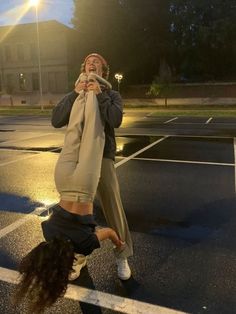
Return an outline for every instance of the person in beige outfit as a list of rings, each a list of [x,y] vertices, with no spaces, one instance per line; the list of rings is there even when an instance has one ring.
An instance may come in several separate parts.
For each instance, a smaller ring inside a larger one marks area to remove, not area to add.
[[[41,312],[47,307],[52,305],[59,297],[64,295],[69,281],[77,278],[82,267],[86,265],[86,256],[91,254],[96,249],[100,248],[100,242],[107,239],[111,240],[119,253],[125,251],[126,244],[113,228],[96,228],[96,223],[93,214],[93,203],[101,173],[101,166],[105,141],[104,123],[101,117],[97,100],[95,86],[100,90],[100,85],[104,84],[104,88],[111,89],[110,83],[97,74],[84,72],[80,76],[77,85],[86,84],[86,89],[81,90],[73,104],[62,150],[55,168],[55,182],[60,198],[59,203],[51,207],[51,213],[48,219],[41,223],[43,233],[45,240],[30,251],[20,262],[19,269],[21,276],[15,295],[15,303],[21,303],[24,298],[28,298],[29,311],[35,313]]]
[[[51,122],[54,127],[59,128],[68,124],[73,111],[73,105],[75,101],[80,101],[81,96],[85,93],[93,90],[97,103],[102,123],[104,127],[105,142],[102,155],[98,158],[93,156],[90,162],[94,163],[94,168],[93,175],[97,170],[96,180],[90,180],[90,182],[96,182],[100,174],[96,194],[100,202],[108,226],[115,230],[120,239],[126,243],[120,248],[113,248],[116,258],[118,277],[123,280],[129,279],[131,275],[131,271],[128,262],[127,258],[133,255],[133,247],[129,229],[126,217],[121,200],[119,185],[117,178],[114,162],[116,147],[114,128],[119,127],[122,121],[123,113],[123,107],[120,94],[116,91],[112,90],[107,81],[109,73],[109,67],[105,59],[100,54],[92,53],[86,57],[81,67],[81,73],[88,76],[94,74],[99,75],[94,80],[78,79],[74,90],[62,99],[53,110]],[[57,183],[60,190],[60,178],[63,178],[63,168],[59,163],[56,167],[55,178]],[[85,259],[81,254],[79,263],[73,268],[77,269],[75,277],[79,275],[81,265],[85,265]],[[63,191],[63,207],[68,200],[68,194],[72,191]],[[89,150],[85,149],[85,157],[84,161],[88,160]],[[88,146],[93,147],[92,141],[88,136],[89,140],[87,142]],[[77,137],[75,140],[75,146],[80,145]],[[94,122],[95,130],[100,127]],[[99,80],[99,77],[106,81]],[[73,149],[73,145],[68,149]],[[58,170],[62,173],[58,175]]]

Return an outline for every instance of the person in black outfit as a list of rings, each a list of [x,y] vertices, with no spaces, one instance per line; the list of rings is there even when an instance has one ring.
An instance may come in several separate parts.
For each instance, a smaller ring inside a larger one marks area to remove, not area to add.
[[[42,222],[43,235],[46,241],[42,242],[24,257],[19,266],[21,276],[15,297],[15,303],[21,302],[23,298],[28,297],[30,311],[35,313],[43,311],[45,307],[52,305],[57,299],[65,293],[70,276],[74,272],[73,265],[78,256],[87,256],[100,246],[100,241],[110,239],[118,251],[123,251],[125,243],[112,228],[96,228],[96,223],[93,216],[93,202],[100,176],[102,157],[105,143],[104,126],[100,113],[97,97],[102,91],[101,82],[106,84],[106,80],[102,77],[102,62],[93,68],[97,73],[91,73],[87,70],[80,77],[76,85],[85,84],[80,81],[87,78],[86,89],[81,90],[73,104],[65,137],[64,145],[58,160],[55,171],[55,183],[60,196],[60,202],[51,208],[51,214],[48,220]],[[84,259],[82,266],[87,263]],[[111,84],[107,83],[108,89]]]

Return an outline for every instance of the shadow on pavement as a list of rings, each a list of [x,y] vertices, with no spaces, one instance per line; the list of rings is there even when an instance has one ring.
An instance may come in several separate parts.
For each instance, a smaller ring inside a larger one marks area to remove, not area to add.
[[[1,208],[0,209],[9,212],[24,213],[24,214],[32,212],[36,207],[44,206],[46,205],[39,202],[33,202],[30,198],[26,197],[23,197],[15,194],[7,193],[0,193],[0,204]]]
[[[175,222],[165,219],[160,219],[160,225],[150,231],[151,234],[167,237],[171,237],[178,238],[188,241],[192,243],[197,243],[205,239],[210,236],[215,232],[220,230],[229,224],[236,223],[236,198],[229,199],[224,199],[218,200],[212,203],[207,204],[202,208],[196,211],[192,214],[184,221]]]

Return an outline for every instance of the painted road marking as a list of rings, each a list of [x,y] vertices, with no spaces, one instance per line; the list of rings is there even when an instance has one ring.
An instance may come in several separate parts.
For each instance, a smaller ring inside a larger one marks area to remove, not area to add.
[[[235,193],[236,191],[236,138],[234,138],[234,158],[235,166],[234,164],[235,168]]]
[[[59,147],[55,148],[51,150],[49,150],[45,152],[39,152],[38,150],[36,154],[31,154],[27,156],[24,156],[18,159],[6,162],[0,164],[0,168],[2,166],[10,165],[8,164],[16,163],[16,162],[28,159],[39,156],[43,153],[47,153],[56,151],[58,150],[58,148]],[[32,153],[32,151],[28,151],[26,152]],[[17,151],[19,151],[18,149]]]
[[[196,161],[178,160],[163,159],[145,158],[137,157],[133,159],[135,160],[152,161],[168,162],[177,163],[195,164],[209,165],[224,166],[229,166],[233,167],[236,165],[233,163],[225,163],[209,162],[205,161],[207,162]]]
[[[84,302],[123,313],[132,314],[185,314],[188,312],[183,312],[152,304],[131,299],[118,296],[82,287],[69,284],[66,292],[64,297],[75,301]],[[12,284],[18,284],[20,277],[18,272],[16,271],[0,267],[0,280]]]
[[[68,288],[65,297],[75,300],[84,302],[107,308],[124,313],[134,314],[135,313],[144,314],[148,313],[153,314],[157,313],[164,314],[177,314],[184,313],[178,311],[154,305],[148,303],[142,302],[105,293],[76,286],[68,285]],[[32,218],[32,215],[39,215],[47,210],[47,208],[41,207],[34,210],[34,211],[26,215],[12,224],[0,230],[0,238],[2,238],[22,225]],[[17,278],[19,278],[18,272],[0,267],[0,280],[12,283],[17,283]],[[131,155],[115,165],[116,168],[127,162],[134,157],[165,139],[168,137],[164,137],[160,139]],[[12,162],[4,163],[5,165]]]
[[[149,145],[129,156],[125,158],[121,157],[119,158],[122,158],[119,162],[115,163],[115,168],[119,168],[118,167],[132,159],[136,160],[151,161],[169,162],[176,163],[198,164],[205,165],[227,166],[233,166],[236,168],[235,164],[227,163],[206,162],[194,161],[180,160],[160,159],[144,158],[136,157],[136,156],[145,151],[151,147],[159,143],[168,137],[169,136],[166,136],[162,138]],[[4,237],[7,234],[13,231],[30,219],[33,215],[39,215],[48,210],[48,207],[52,206],[53,204],[48,205],[50,206],[46,206],[42,208],[41,207],[26,215],[27,216],[18,220],[14,223],[0,230],[0,238]],[[236,139],[234,139],[234,147],[235,157],[236,155]],[[235,183],[235,191],[236,189],[236,181]],[[236,174],[235,172],[235,176],[236,178]]]
[[[138,129],[139,132],[139,130],[141,131],[137,134],[133,132],[127,132],[125,129],[125,132],[122,132],[116,131],[116,137],[121,136],[138,136],[136,137],[144,136],[151,137],[149,136],[156,137],[163,137],[168,135],[160,133],[156,134],[155,132],[153,135],[153,129],[150,129],[150,133],[145,132],[141,132],[144,130],[142,129]],[[228,136],[210,135],[201,135],[175,134],[169,134],[168,137],[187,137],[187,138],[191,137],[196,138],[209,138],[230,139],[228,138],[232,139],[234,137],[232,136]],[[135,132],[137,132],[137,129],[135,129]]]
[[[191,124],[196,125],[201,125],[205,123],[201,122],[176,122],[173,124],[177,124],[182,125],[180,124],[187,125],[193,125]],[[221,125],[227,125],[225,126],[230,125],[235,125],[236,123],[234,122],[214,122],[210,124],[219,125],[223,126]]]
[[[54,135],[56,133],[46,133],[46,134],[34,136],[28,138],[24,138],[17,140],[12,140],[0,143],[0,147],[2,146],[6,146],[6,145],[23,141],[27,140],[25,141],[29,140],[42,137],[50,135]]]
[[[127,157],[126,157],[117,163],[115,164],[115,168],[116,168],[127,162],[132,159],[136,156],[150,148],[160,142],[166,139],[167,138],[169,137],[167,136],[162,137],[164,138],[159,139],[151,144],[138,151],[131,155]]]
[[[81,301],[112,309],[124,313],[131,313],[129,314],[138,313],[151,313],[170,314],[185,313],[183,312],[177,311],[170,309],[126,298],[122,298],[117,296],[76,286],[69,285],[65,297],[75,300]],[[0,231],[0,238],[11,232],[30,219],[32,214],[39,215],[47,209],[43,208],[38,208],[30,214],[27,214],[24,218],[20,219],[16,222]],[[5,269],[0,267],[0,280],[12,283],[17,283],[17,278],[19,275],[16,271]],[[133,158],[138,159],[145,160],[149,160],[153,161],[153,159],[134,158],[139,154],[167,138],[169,136],[166,136],[140,150],[126,158],[116,164],[116,168]],[[184,161],[176,160],[172,160],[154,159],[158,161],[181,162],[192,163],[205,164],[218,165],[235,166],[235,164],[224,164],[208,162]],[[236,140],[234,137],[234,152],[236,157]],[[55,149],[51,150],[54,151]]]
[[[32,218],[32,215],[39,215],[48,210],[48,207],[52,206],[52,203],[51,205],[43,207],[37,208],[32,212],[28,214],[26,214],[26,216],[20,219],[6,227],[1,230],[0,231],[0,239],[5,236],[9,233],[13,231]],[[168,137],[164,137],[147,146],[133,154],[123,159],[119,162],[115,164],[115,168],[116,168],[127,162],[139,154],[167,138]],[[13,162],[8,162],[1,164],[0,165],[1,166],[10,164],[17,161],[11,161]],[[25,158],[21,158],[20,160],[30,158],[33,156],[26,156]],[[56,150],[54,149],[49,152]],[[40,152],[37,156],[41,154]],[[20,159],[16,160],[19,161],[19,160]]]
[[[25,215],[24,217],[17,220],[13,223],[0,230],[0,239],[2,238],[22,225],[32,218],[32,215],[36,215],[38,216],[47,210],[48,210],[49,205],[48,207],[44,206],[46,207],[39,207],[35,209],[35,210],[30,213]],[[50,206],[52,206],[51,204]]]
[[[164,137],[147,146],[133,154],[125,158],[121,161],[115,164],[115,169],[124,163],[128,162],[128,161],[136,156],[141,153],[153,146],[162,141],[168,137],[170,136],[164,136]],[[39,154],[25,156],[18,159],[6,162],[0,164],[0,166],[5,166],[14,163],[40,155],[40,154],[44,152],[36,152]],[[58,148],[58,147],[48,151],[46,152],[53,152],[59,149]]]
[[[61,149],[61,147],[55,147],[54,149],[50,150],[41,150],[27,149],[15,148],[17,149],[11,148],[1,148],[0,146],[0,151],[13,152],[31,153],[42,153],[55,152],[53,151]],[[46,149],[46,148],[47,147],[43,148]]]
[[[43,208],[37,208],[32,212],[28,214],[26,214],[26,216],[20,219],[6,227],[1,230],[0,231],[0,238],[4,237],[5,236],[9,233],[13,231],[19,227],[23,224],[30,219],[31,219],[32,215],[39,215],[48,210],[48,207],[52,206],[52,204],[48,206]],[[164,137],[147,146],[133,154],[123,159],[119,162],[115,164],[115,168],[119,167],[120,166],[144,151],[155,145],[163,140],[168,137]],[[1,164],[0,165],[1,166],[10,164],[17,161],[11,161],[13,162],[8,162]],[[30,158],[33,156],[26,156],[25,158],[21,158],[20,160]],[[51,152],[57,149],[59,148],[57,148],[50,151],[48,152]],[[37,156],[41,154],[40,152],[39,154],[35,156]],[[19,161],[19,160],[20,159],[16,160]]]
[[[200,164],[205,165],[228,166],[235,166],[235,169],[236,168],[235,164],[227,163],[205,162],[195,161],[177,160],[163,159],[141,158],[136,157],[136,156],[169,137],[170,136],[164,136],[164,137],[147,146],[131,155],[125,158],[123,158],[118,162],[115,164],[115,168],[119,168],[118,167],[132,159],[136,160],[151,161],[169,162],[176,163],[177,163]],[[52,204],[48,206],[43,208],[37,209],[34,211],[30,213],[25,217],[6,227],[1,230],[0,231],[0,238],[13,231],[30,219],[32,216],[30,215],[39,215],[44,212],[47,211],[48,207],[52,206]],[[236,157],[236,140],[234,137],[234,151]],[[236,190],[236,171],[235,173],[235,192]],[[9,163],[0,164],[0,166],[12,163],[13,162],[7,162]],[[48,152],[51,152],[58,149],[59,148],[57,148],[50,151]],[[30,158],[34,156],[26,156],[26,158]],[[16,160],[15,162],[19,161],[20,160]],[[37,156],[41,154],[40,152]],[[197,137],[201,137],[203,136],[199,136]]]
[[[179,118],[178,117],[174,117],[176,118],[173,118],[167,121],[166,121],[162,123],[166,124],[175,120]]]
[[[209,122],[214,118],[210,117],[206,122],[205,124],[209,124]]]

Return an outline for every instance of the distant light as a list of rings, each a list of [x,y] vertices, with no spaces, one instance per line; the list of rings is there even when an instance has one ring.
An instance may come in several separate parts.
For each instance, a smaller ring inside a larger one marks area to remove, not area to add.
[[[121,73],[117,73],[116,72],[115,77],[117,81],[118,88],[118,92],[120,92],[120,85],[122,78],[123,80],[123,75]]]
[[[38,6],[38,5],[40,1],[41,0],[30,0],[29,3],[30,6],[36,6],[34,7]]]
[[[117,73],[116,72],[115,77],[118,81],[119,82],[123,79],[123,75],[119,73]]]

